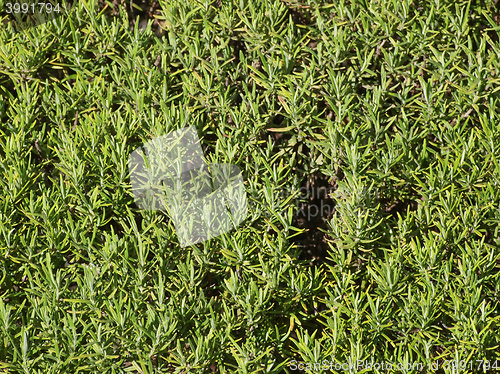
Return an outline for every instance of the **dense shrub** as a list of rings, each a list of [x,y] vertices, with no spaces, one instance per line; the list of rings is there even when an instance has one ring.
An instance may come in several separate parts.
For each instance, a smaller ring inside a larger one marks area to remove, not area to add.
[[[6,22],[0,32],[0,258],[0,369],[14,373],[139,372],[280,373],[302,368],[317,372],[459,372],[450,360],[462,361],[462,371],[481,372],[494,366],[499,358],[500,219],[499,2],[453,1],[277,1],[198,1],[164,0],[130,7],[128,2],[80,1],[65,16],[18,33]],[[249,216],[237,230],[200,244],[181,249],[172,223],[165,212],[139,210],[134,204],[127,167],[128,155],[142,143],[186,125],[196,125],[208,162],[228,162],[242,168],[249,202]]]

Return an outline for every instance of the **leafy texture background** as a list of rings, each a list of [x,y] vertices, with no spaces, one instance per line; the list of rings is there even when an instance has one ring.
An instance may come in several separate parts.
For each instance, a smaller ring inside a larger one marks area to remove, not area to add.
[[[472,364],[474,371],[482,371],[475,359],[499,360],[500,153],[499,96],[500,42],[499,2],[487,1],[335,1],[162,1],[151,2],[81,1],[66,16],[19,34],[6,25],[0,31],[0,370],[7,372],[67,373],[72,372],[280,373],[289,371],[290,360],[305,362],[371,360],[375,362],[441,364],[454,359]],[[150,139],[188,125],[195,125],[209,163],[232,163],[242,168],[249,204],[249,216],[239,229],[192,247],[180,248],[173,225],[164,212],[144,212],[134,206],[127,166],[128,154]],[[327,196],[311,194],[321,188],[329,190]]]

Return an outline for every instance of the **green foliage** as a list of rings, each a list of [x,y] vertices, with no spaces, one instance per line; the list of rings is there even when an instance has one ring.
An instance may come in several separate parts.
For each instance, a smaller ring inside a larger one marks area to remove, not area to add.
[[[500,361],[500,285],[500,121],[500,19],[496,2],[344,1],[158,1],[161,9],[145,28],[123,7],[109,15],[112,3],[78,1],[67,15],[17,34],[8,24],[0,29],[0,371],[16,373],[120,372],[267,373],[293,372],[290,363],[365,362],[424,365],[424,371],[460,372],[445,362],[465,360],[467,371],[482,372],[488,368],[477,360]],[[209,162],[235,163],[242,169],[249,202],[249,216],[237,230],[186,249],[179,246],[174,227],[164,211],[140,211],[134,204],[127,167],[128,154],[148,140],[187,125],[196,125]],[[299,189],[319,187],[331,187],[334,213],[309,226],[297,218],[299,202],[309,206],[318,202],[299,198]],[[314,247],[318,234],[323,245]]]

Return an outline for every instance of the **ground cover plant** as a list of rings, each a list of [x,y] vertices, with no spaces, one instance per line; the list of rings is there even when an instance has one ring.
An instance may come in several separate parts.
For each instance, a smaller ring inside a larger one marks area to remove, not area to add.
[[[500,106],[500,1],[276,1],[200,1],[162,0],[147,2],[81,0],[63,16],[24,31],[15,31],[3,17],[0,40],[0,371],[11,373],[132,373],[440,372],[486,372],[500,367],[500,261]],[[173,224],[165,212],[139,210],[133,201],[127,165],[129,153],[149,140],[188,125],[196,126],[208,162],[232,163],[242,170],[249,203],[248,218],[233,232],[181,249]]]

